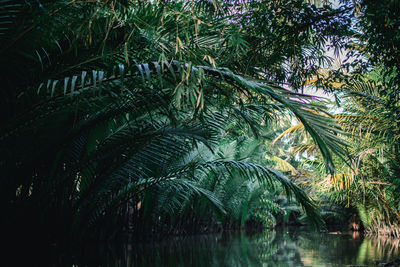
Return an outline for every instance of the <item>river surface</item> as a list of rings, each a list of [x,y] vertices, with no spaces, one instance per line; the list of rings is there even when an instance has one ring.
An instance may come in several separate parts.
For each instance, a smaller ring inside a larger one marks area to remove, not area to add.
[[[399,257],[399,240],[372,238],[364,237],[358,233],[327,232],[323,233],[297,229],[281,229],[274,231],[268,231],[252,234],[248,234],[240,232],[170,238],[161,242],[149,242],[141,244],[126,244],[104,245],[94,244],[78,250],[73,257],[54,255],[53,262],[54,266],[275,266],[293,267],[298,266],[349,266],[353,265],[376,266],[376,260],[393,259]]]

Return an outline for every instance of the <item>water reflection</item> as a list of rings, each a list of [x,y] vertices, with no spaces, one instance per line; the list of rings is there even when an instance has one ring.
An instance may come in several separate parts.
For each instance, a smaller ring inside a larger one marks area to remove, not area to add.
[[[367,265],[373,266],[376,260],[398,257],[399,253],[399,240],[364,238],[358,233],[343,233],[338,232],[324,233],[317,233],[297,229],[291,230],[283,229],[281,230],[254,234],[236,233],[229,233],[213,235],[194,236],[173,238],[162,242],[150,242],[143,244],[121,244],[105,245],[93,244],[72,253],[54,254],[53,265],[58,266],[188,266],[334,266]]]

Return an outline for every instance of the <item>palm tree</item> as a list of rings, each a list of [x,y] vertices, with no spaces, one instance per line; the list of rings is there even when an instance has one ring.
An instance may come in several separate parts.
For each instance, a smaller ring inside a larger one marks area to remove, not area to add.
[[[221,133],[232,123],[242,123],[257,135],[257,125],[280,114],[292,114],[301,121],[320,149],[329,170],[333,170],[332,153],[345,154],[341,141],[334,134],[340,130],[333,120],[315,113],[324,108],[312,102],[313,97],[296,93],[273,84],[261,76],[251,77],[232,72],[228,67],[234,66],[236,62],[217,61],[219,55],[233,54],[245,47],[246,42],[238,42],[242,31],[231,22],[232,18],[217,1],[176,2],[152,1],[143,3],[123,0],[103,1],[24,1],[4,0],[0,13],[4,19],[0,34],[1,42],[0,54],[3,91],[1,110],[3,114],[0,136],[2,153],[0,164],[3,175],[0,183],[2,208],[9,214],[6,225],[22,229],[27,233],[42,229],[51,236],[87,233],[91,231],[97,235],[113,232],[135,211],[140,210],[144,199],[155,190],[165,192],[173,188],[173,198],[165,198],[164,203],[171,200],[179,206],[189,191],[202,197],[221,213],[224,208],[211,192],[193,183],[193,175],[201,171],[229,173],[269,183],[277,181],[302,204],[307,213],[316,216],[314,204],[295,184],[280,174],[266,167],[239,161],[183,161],[185,157],[202,144],[212,151]]]

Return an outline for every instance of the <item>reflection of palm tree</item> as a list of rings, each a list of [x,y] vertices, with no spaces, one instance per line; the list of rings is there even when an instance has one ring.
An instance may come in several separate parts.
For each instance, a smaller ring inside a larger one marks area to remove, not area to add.
[[[352,234],[352,239],[358,239],[356,240],[360,239],[360,232],[358,231],[353,231]]]
[[[129,244],[119,243],[112,245],[100,245],[78,248],[73,258],[68,258],[65,254],[59,259],[58,264],[65,260],[70,264],[81,265],[94,264],[104,266],[247,266],[317,266],[334,265],[338,266],[374,264],[374,260],[391,259],[399,255],[399,240],[391,239],[349,239],[349,235],[331,235],[299,230],[280,229],[280,230],[248,235],[243,233],[230,233],[196,236],[181,236],[158,242]]]

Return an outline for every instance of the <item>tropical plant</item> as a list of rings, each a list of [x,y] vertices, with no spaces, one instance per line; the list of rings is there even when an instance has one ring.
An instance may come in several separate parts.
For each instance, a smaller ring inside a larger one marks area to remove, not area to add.
[[[234,59],[246,57],[246,46],[252,38],[243,33],[243,25],[231,22],[248,19],[244,13],[228,12],[229,7],[216,1],[172,2],[157,1],[141,2],[120,0],[104,1],[24,1],[3,0],[0,12],[2,18],[0,58],[3,87],[0,145],[2,152],[0,167],[3,174],[0,184],[2,208],[8,216],[4,219],[5,228],[17,229],[21,237],[46,233],[50,239],[87,236],[107,237],[136,220],[128,219],[136,214],[151,212],[148,223],[155,224],[159,215],[180,208],[195,195],[199,197],[194,202],[206,202],[218,213],[225,214],[224,202],[202,184],[202,172],[224,175],[226,185],[236,180],[248,186],[280,183],[288,195],[293,194],[309,215],[316,216],[315,206],[299,187],[279,173],[264,166],[238,160],[188,160],[191,154],[202,145],[213,151],[222,133],[227,131],[232,123],[251,130],[256,136],[259,124],[275,119],[282,113],[296,116],[310,134],[323,155],[327,169],[333,172],[332,153],[345,154],[343,144],[336,134],[340,130],[333,120],[317,113],[325,108],[312,102],[314,97],[297,93],[275,85],[267,80],[277,75],[267,76],[255,71],[265,61],[256,61],[251,72],[243,70]],[[248,204],[252,198],[263,193],[260,188],[243,194]],[[283,54],[275,66],[282,65],[290,56]],[[323,12],[316,17],[325,20],[324,10],[313,8],[309,9]],[[249,11],[256,12],[257,6],[245,6]],[[298,45],[301,51],[308,50],[306,45]],[[242,208],[242,222],[248,220]],[[295,1],[302,8],[310,8],[301,2]]]
[[[288,135],[297,136],[303,143],[293,147],[292,152],[307,157],[302,166],[314,170],[314,177],[306,179],[313,184],[312,188],[322,197],[329,195],[336,203],[356,210],[364,226],[368,232],[397,236],[399,222],[398,181],[399,170],[398,165],[398,138],[399,134],[396,120],[392,117],[396,109],[391,104],[394,98],[387,92],[393,90],[388,82],[390,78],[386,80],[381,77],[381,71],[378,69],[362,76],[342,79],[340,83],[336,93],[341,102],[340,113],[334,116],[336,120],[347,133],[344,137],[350,145],[349,150],[350,159],[346,161],[339,158],[333,159],[337,168],[337,173],[328,175],[324,174],[321,169],[322,163],[318,157],[318,153],[300,123],[285,130],[277,139],[288,138]]]

